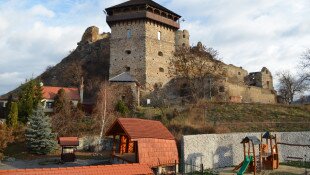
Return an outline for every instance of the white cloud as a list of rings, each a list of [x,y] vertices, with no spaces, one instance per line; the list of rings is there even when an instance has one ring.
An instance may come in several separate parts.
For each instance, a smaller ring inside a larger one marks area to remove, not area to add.
[[[190,30],[191,40],[193,44],[201,41],[209,47],[212,47],[220,52],[220,55],[226,63],[231,63],[245,68],[250,71],[258,71],[264,66],[268,67],[274,73],[281,69],[295,70],[299,57],[310,45],[310,17],[310,1],[306,0],[254,0],[250,1],[246,0],[190,0],[158,0],[157,2],[166,6],[170,9],[183,16],[186,21],[181,23],[182,28]],[[101,11],[108,7],[126,1],[124,0],[112,0],[108,1],[96,0],[89,1],[84,0],[74,1],[63,0],[43,1],[38,4],[33,4],[29,1],[12,0],[0,4],[0,75],[0,95],[19,85],[21,80],[41,74],[47,66],[56,64],[67,55],[70,50],[76,47],[76,43],[80,40],[85,29],[90,26],[95,25],[99,27],[101,32],[110,30],[105,21],[105,14]],[[15,74],[10,74],[13,70]]]
[[[30,11],[31,14],[35,16],[40,16],[47,17],[51,18],[55,16],[55,13],[52,11],[48,9],[42,5],[36,5],[32,7]]]

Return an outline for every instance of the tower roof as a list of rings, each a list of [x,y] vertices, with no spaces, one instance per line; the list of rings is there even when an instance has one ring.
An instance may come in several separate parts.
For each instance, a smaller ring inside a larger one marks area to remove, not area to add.
[[[127,1],[123,3],[107,8],[106,7],[106,11],[108,11],[112,9],[119,8],[134,6],[139,5],[148,5],[159,9],[172,14],[180,18],[181,16],[170,10],[155,2],[151,0],[130,0],[128,1]]]

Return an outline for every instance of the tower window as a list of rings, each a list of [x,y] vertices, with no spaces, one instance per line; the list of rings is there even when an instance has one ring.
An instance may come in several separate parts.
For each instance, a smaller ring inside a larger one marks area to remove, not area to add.
[[[186,38],[186,35],[184,33],[183,38]]]
[[[238,75],[241,75],[241,72],[238,72]]]
[[[160,73],[161,72],[164,72],[164,68],[159,68]]]
[[[128,72],[130,71],[130,67],[126,66],[128,67],[125,67],[125,71]]]
[[[182,43],[182,47],[185,47],[186,46],[185,43]]]
[[[158,35],[158,40],[161,40],[161,32],[159,30]]]
[[[131,50],[126,50],[125,53],[129,55],[131,54]]]
[[[159,51],[158,54],[159,56],[163,56],[163,52]]]
[[[127,38],[130,39],[132,37],[132,33],[130,29],[127,29]]]

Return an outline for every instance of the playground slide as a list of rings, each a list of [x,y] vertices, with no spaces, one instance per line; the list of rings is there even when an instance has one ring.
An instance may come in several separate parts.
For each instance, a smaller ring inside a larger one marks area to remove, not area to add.
[[[241,168],[237,174],[238,175],[243,175],[247,169],[249,165],[253,158],[252,156],[246,156],[245,161],[244,159],[243,164]]]

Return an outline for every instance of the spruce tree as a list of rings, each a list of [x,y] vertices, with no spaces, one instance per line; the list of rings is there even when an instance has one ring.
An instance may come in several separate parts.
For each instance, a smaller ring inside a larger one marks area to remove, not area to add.
[[[26,142],[28,150],[32,153],[39,154],[47,154],[54,150],[55,146],[56,147],[55,135],[56,134],[52,133],[50,118],[44,114],[43,108],[40,104],[38,107],[29,118],[28,120],[29,122],[28,126],[26,130]]]
[[[16,102],[11,102],[9,111],[9,114],[7,115],[6,124],[10,127],[16,128],[18,124],[18,106]]]

